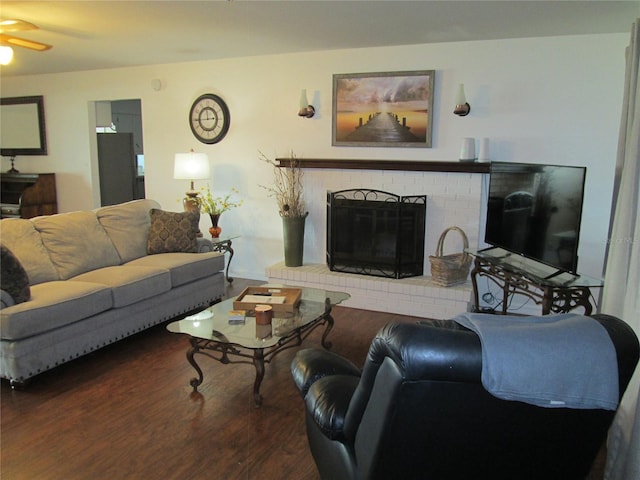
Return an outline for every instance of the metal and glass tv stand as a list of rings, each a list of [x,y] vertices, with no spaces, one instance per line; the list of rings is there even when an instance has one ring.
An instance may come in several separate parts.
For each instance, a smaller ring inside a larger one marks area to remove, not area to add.
[[[500,311],[493,312],[504,315],[508,314],[509,300],[513,295],[521,295],[530,299],[542,307],[542,314],[563,313],[582,307],[585,315],[590,315],[594,309],[591,300],[591,288],[601,288],[604,283],[602,279],[563,272],[544,264],[509,252],[500,248],[490,248],[481,250],[469,249],[465,251],[474,257],[474,266],[471,272],[474,297],[474,311],[481,311],[479,302],[478,281],[479,277],[485,277],[500,288],[503,296]]]

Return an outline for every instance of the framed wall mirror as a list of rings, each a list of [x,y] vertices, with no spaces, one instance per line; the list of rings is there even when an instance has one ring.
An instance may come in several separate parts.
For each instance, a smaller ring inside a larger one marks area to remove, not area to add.
[[[43,96],[27,96],[23,97],[14,97],[0,98],[0,156],[14,157],[18,155],[47,155],[47,150],[44,105]]]

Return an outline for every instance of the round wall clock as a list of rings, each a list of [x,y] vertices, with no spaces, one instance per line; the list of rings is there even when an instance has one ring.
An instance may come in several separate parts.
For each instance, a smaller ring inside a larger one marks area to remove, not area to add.
[[[201,142],[207,144],[214,144],[222,140],[227,133],[230,125],[230,113],[228,108],[224,101],[218,96],[213,94],[203,94],[195,100],[190,110],[189,117],[189,123],[194,136]]]

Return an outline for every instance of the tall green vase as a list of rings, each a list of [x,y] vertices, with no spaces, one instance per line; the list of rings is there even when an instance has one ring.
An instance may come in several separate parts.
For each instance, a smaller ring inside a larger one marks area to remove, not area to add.
[[[306,219],[308,212],[304,216],[292,217],[282,217],[284,241],[285,266],[290,267],[302,266],[303,262],[304,232]]]

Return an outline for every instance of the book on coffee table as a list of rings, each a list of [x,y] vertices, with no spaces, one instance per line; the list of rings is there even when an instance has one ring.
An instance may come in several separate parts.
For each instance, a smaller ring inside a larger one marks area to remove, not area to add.
[[[244,324],[247,311],[243,309],[233,309],[235,310],[230,310],[228,314],[228,322],[230,325],[237,324]]]

